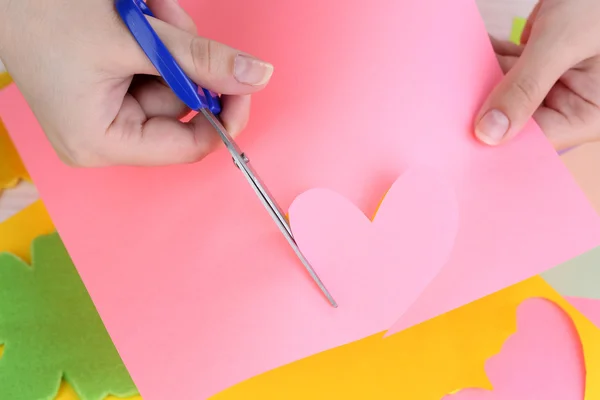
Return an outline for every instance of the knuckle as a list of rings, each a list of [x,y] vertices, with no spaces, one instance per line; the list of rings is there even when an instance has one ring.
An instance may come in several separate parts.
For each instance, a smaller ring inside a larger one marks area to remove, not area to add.
[[[540,96],[541,90],[540,85],[536,79],[529,75],[525,75],[516,79],[512,82],[510,90],[515,96],[522,105],[526,106],[530,106],[535,104]]]
[[[199,75],[217,75],[223,71],[223,53],[220,44],[210,39],[199,37],[194,37],[191,42],[190,49],[194,65],[195,72]]]

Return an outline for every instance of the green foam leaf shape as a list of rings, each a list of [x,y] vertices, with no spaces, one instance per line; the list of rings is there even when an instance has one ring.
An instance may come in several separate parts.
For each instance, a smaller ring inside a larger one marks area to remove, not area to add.
[[[121,398],[137,394],[137,390],[106,330],[58,234],[54,233],[36,238],[32,245],[32,267],[10,253],[0,253],[0,344],[4,344],[4,351],[0,359],[0,399],[13,400],[51,400],[55,398],[62,379],[66,379],[82,400],[101,400],[111,394]]]

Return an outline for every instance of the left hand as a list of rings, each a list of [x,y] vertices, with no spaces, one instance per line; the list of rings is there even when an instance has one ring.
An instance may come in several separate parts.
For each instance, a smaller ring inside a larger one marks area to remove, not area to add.
[[[486,100],[475,121],[476,136],[487,145],[498,145],[516,136],[532,115],[556,150],[562,150],[588,142],[600,140],[600,3],[596,0],[541,0],[531,14],[519,45],[492,39],[492,43],[501,66],[506,75]]]

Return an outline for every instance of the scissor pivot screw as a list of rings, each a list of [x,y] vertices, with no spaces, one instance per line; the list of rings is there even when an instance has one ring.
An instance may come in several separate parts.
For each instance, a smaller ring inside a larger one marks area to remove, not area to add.
[[[244,163],[248,163],[249,161],[248,157],[243,153],[242,152],[241,156]],[[234,164],[239,170],[239,166],[236,160],[232,157]]]

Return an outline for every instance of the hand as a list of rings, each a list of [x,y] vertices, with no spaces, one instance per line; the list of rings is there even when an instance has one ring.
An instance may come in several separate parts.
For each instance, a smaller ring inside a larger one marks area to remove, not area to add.
[[[157,76],[157,72],[116,13],[112,0],[0,0],[0,57],[35,114],[56,152],[63,161],[73,166],[94,167],[113,165],[161,165],[199,161],[219,144],[218,135],[200,114],[187,123],[178,121],[190,111]],[[175,0],[147,0],[157,19],[150,18],[151,24],[188,76],[202,87],[223,94],[221,119],[233,137],[243,130],[248,120],[251,94],[264,88],[274,71],[272,65],[222,44],[197,36],[195,24]]]
[[[476,118],[476,136],[486,144],[493,145],[503,143],[517,135],[529,119],[533,116],[555,148],[561,150],[587,142],[600,140],[600,0],[541,0],[530,15],[519,47],[510,43],[493,40],[493,45],[506,76],[493,91]]]

